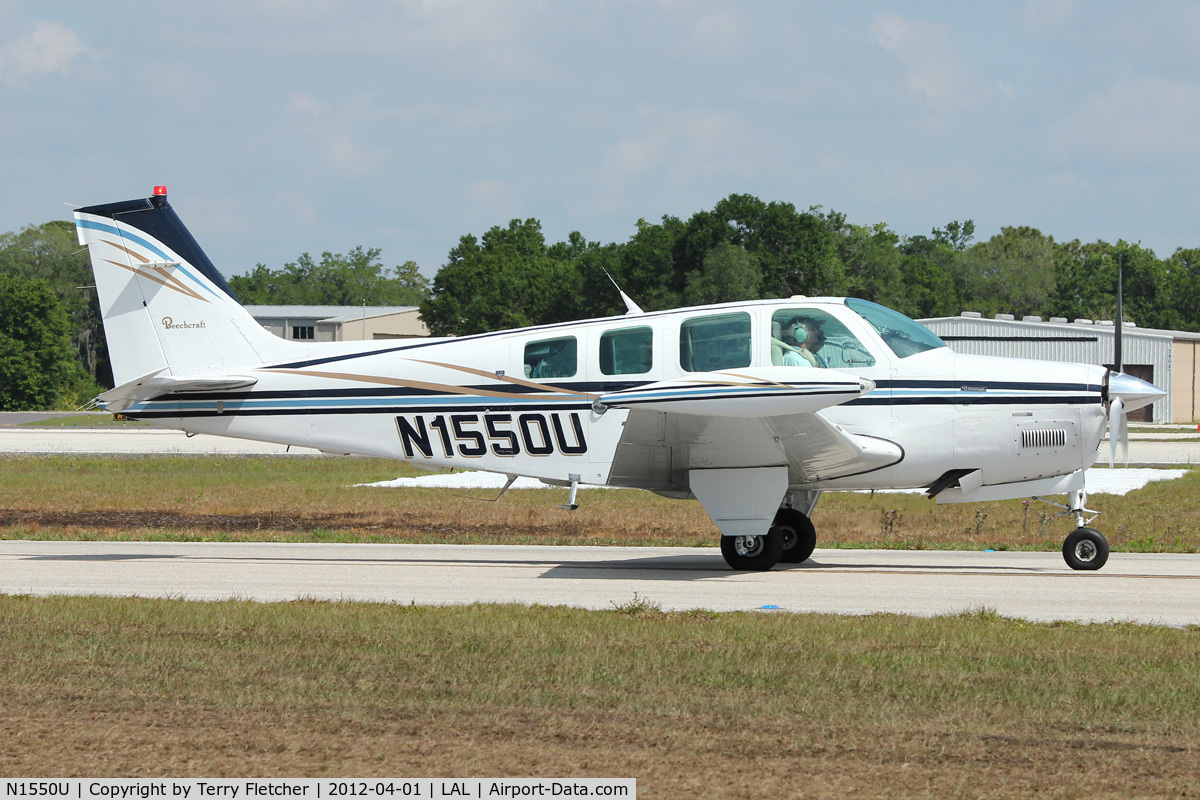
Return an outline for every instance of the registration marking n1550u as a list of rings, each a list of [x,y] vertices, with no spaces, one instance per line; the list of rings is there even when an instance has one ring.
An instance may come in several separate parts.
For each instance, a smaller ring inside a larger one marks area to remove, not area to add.
[[[396,424],[406,458],[413,458],[418,455],[433,459],[437,448],[441,457],[450,458],[457,456],[476,458],[491,454],[502,457],[514,457],[524,453],[535,456],[548,456],[557,452],[563,455],[575,456],[587,453],[587,445],[580,416],[577,412],[527,413],[513,414],[509,413],[461,414],[409,414],[396,416]]]

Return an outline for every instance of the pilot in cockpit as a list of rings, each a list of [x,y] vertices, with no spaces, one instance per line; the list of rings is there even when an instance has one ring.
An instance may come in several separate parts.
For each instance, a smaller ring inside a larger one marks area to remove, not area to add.
[[[797,316],[785,323],[782,329],[782,341],[788,346],[783,355],[783,365],[792,366],[825,366],[820,360],[816,353],[824,342],[824,335],[818,324],[809,318]]]

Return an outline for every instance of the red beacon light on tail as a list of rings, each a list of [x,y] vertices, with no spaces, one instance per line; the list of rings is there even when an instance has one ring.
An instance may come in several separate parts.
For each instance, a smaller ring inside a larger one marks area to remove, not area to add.
[[[165,197],[167,194],[167,187],[163,185],[153,187],[153,196],[161,196]]]

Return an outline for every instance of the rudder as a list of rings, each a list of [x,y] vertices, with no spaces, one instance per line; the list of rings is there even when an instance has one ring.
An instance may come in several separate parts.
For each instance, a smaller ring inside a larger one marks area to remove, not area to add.
[[[164,187],[156,187],[153,197],[78,209],[75,213],[78,238],[89,250],[115,382],[118,386],[146,375],[164,370],[173,375],[197,374],[253,365],[294,355],[294,346],[263,329],[238,302],[227,284],[168,203]]]

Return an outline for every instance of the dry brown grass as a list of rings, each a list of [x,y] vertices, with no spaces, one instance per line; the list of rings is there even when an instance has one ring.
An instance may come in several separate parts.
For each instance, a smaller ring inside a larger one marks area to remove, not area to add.
[[[464,500],[461,494],[492,498],[494,491],[365,488],[353,486],[418,473],[404,464],[385,460],[318,458],[195,458],[173,457],[105,458],[0,458],[0,537],[218,540],[663,545],[716,545],[718,532],[697,502],[668,500],[643,491],[583,490],[578,511],[565,512],[554,505],[565,500],[566,490],[509,491],[498,503]],[[940,506],[918,495],[826,493],[814,514],[820,546],[914,549],[1058,549],[1073,523],[1067,518],[1052,518],[1057,509],[1035,502],[1012,501]],[[1200,471],[1182,479],[1148,486],[1125,497],[1094,495],[1088,503],[1103,513],[1096,523],[1116,550],[1200,552],[1200,506],[1189,501],[1200,486]]]
[[[1200,643],[1196,632],[1121,625],[1032,625],[983,613],[935,619],[734,614],[666,614],[649,609],[604,612],[500,606],[431,608],[301,602],[277,604],[0,597],[0,774],[7,776],[440,776],[637,777],[640,797],[1096,797],[1183,796],[1194,789],[1200,745]]]

